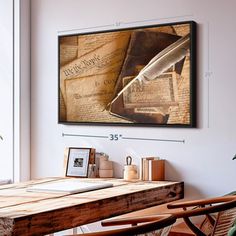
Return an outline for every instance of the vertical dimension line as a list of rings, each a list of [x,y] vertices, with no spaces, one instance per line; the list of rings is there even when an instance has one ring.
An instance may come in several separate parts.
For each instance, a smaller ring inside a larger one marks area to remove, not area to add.
[[[207,114],[208,112],[207,119],[207,127],[210,128],[210,26],[208,21],[207,26],[207,48],[208,46],[207,53],[208,53],[207,58],[208,75],[207,80],[208,78],[207,85],[207,91],[208,95],[207,100]]]
[[[31,35],[32,15],[32,5],[30,0],[29,1],[29,24],[28,28],[29,32],[28,38],[29,36],[29,48],[30,46],[29,53],[29,81],[28,79],[30,91],[29,92],[30,101],[29,102],[29,151],[29,174],[30,180],[32,177],[31,171],[32,169],[31,152],[32,140],[31,136],[32,124],[31,114],[32,100],[32,82],[31,78],[32,72],[32,59],[31,61],[32,53],[32,49],[31,51],[32,44],[31,39]]]
[[[12,0],[12,22],[13,20],[12,25],[12,62],[12,95],[13,102],[12,113],[13,114],[12,121],[13,125],[12,134],[12,146],[13,144],[12,153],[12,180],[14,183],[15,179],[15,92],[14,94],[15,88],[15,15],[15,2],[16,1]]]

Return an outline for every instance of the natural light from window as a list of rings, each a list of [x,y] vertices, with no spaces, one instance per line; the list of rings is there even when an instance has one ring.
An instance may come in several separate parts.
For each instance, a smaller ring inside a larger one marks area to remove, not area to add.
[[[2,138],[0,141],[0,185],[2,180],[11,179],[13,178],[13,5],[13,1],[5,0],[0,0],[0,36],[1,34],[0,43],[0,100],[0,134]]]

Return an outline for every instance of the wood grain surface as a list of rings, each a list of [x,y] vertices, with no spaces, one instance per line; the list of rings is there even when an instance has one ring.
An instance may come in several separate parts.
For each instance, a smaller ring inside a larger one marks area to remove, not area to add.
[[[183,198],[184,194],[184,186],[183,182],[153,181],[151,182],[137,181],[128,182],[120,179],[81,179],[81,181],[87,181],[91,182],[100,181],[107,181],[112,183],[114,187],[87,192],[74,194],[41,192],[28,192],[26,188],[32,185],[55,181],[64,181],[71,178],[48,178],[43,179],[8,185],[0,187],[0,235],[11,235],[18,236],[43,235],[71,228],[115,216],[134,211]]]

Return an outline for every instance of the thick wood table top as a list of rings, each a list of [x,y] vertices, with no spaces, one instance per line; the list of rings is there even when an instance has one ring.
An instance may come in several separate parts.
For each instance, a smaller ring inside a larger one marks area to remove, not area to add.
[[[65,181],[65,178],[47,178],[43,179],[13,184],[0,186],[0,235],[13,235],[17,236],[38,235],[43,235],[86,224],[133,211],[172,201],[183,198],[184,194],[184,186],[183,182],[156,181],[151,182],[137,181],[129,182],[119,179],[79,179],[82,181],[105,181],[113,183],[114,187],[87,192],[72,194],[62,193],[30,192],[26,191],[27,187],[45,182],[61,181]]]

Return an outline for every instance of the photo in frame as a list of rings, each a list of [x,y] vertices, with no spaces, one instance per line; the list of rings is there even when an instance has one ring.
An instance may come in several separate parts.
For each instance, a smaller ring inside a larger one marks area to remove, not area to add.
[[[69,148],[68,149],[68,155],[66,167],[66,176],[69,177],[88,177],[88,172],[90,159],[92,151],[92,149],[90,148],[77,148],[71,147]]]
[[[137,125],[195,127],[196,121],[196,23],[192,21],[164,24],[94,32],[89,32],[71,35],[62,35],[58,36],[59,61],[58,66],[59,73],[58,100],[59,123],[68,124],[97,124],[120,125]]]

